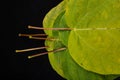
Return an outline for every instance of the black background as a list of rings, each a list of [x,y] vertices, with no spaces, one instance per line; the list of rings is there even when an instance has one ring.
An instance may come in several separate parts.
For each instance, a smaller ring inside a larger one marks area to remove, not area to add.
[[[15,80],[65,80],[55,72],[52,68],[49,62],[48,57],[47,55],[42,56],[31,59],[28,59],[27,56],[33,54],[39,53],[41,52],[45,52],[46,50],[35,51],[31,52],[21,53],[15,53],[15,50],[18,49],[24,49],[28,48],[44,46],[44,41],[40,40],[31,40],[27,38],[23,37],[18,37],[18,34],[21,33],[44,33],[43,31],[37,30],[31,30],[27,29],[27,26],[30,25],[38,26],[42,26],[42,22],[44,17],[48,11],[62,1],[63,0],[18,0],[14,1],[5,1],[0,4],[4,4],[2,6],[1,14],[2,12],[1,18],[0,18],[3,22],[0,23],[4,25],[1,25],[0,33],[1,31],[0,37],[1,41],[0,42],[1,49],[0,56],[1,54],[0,61],[0,66],[1,80],[6,80],[10,79]]]
[[[48,13],[51,8],[52,8],[61,2],[63,0],[19,0],[13,1],[9,0],[9,1],[4,0],[4,2],[1,2],[1,14],[1,18],[0,18],[2,22],[1,21],[0,32],[1,32],[0,37],[0,51],[0,70],[1,76],[0,74],[2,80],[14,79],[15,80],[65,80],[54,71],[51,66],[49,62],[48,57],[47,55],[42,56],[31,59],[28,59],[27,56],[33,54],[39,53],[41,52],[45,52],[46,50],[35,51],[23,53],[15,53],[15,50],[18,49],[22,49],[36,47],[44,46],[44,41],[38,40],[31,40],[27,38],[23,37],[18,37],[18,34],[21,33],[44,33],[44,31],[36,30],[31,30],[27,29],[28,24],[29,25],[38,26],[42,26],[42,22],[44,17],[45,17],[46,13]],[[120,80],[120,79],[116,79],[119,80]]]

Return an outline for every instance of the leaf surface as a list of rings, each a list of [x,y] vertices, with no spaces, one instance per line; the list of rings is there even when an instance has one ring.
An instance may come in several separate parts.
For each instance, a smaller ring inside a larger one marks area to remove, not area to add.
[[[120,50],[120,40],[119,36],[120,32],[119,28],[120,24],[120,14],[119,16],[120,10],[120,5],[119,7],[120,1],[118,0],[112,0],[114,1],[106,0],[98,0],[100,1],[92,0],[63,0],[67,2],[67,3],[63,2],[58,5],[58,6],[54,8],[48,13],[43,22],[45,28],[73,28],[75,29],[70,32],[71,31],[49,31],[45,30],[45,33],[49,35],[48,37],[52,37],[57,39],[59,40],[51,41],[45,41],[45,45],[51,46],[48,49],[48,51],[62,47],[68,47],[68,50],[48,54],[50,62],[51,65],[56,72],[63,77],[69,80],[112,80],[118,76],[120,75],[120,58],[119,60],[120,54],[119,56]],[[119,29],[111,30],[92,30],[97,28],[117,28]],[[82,28],[90,28],[93,29],[88,31],[86,30],[82,30],[84,31],[79,30]],[[111,75],[111,74],[115,74],[116,75]]]
[[[49,59],[52,66],[55,71],[64,78],[68,80],[112,80],[117,76],[108,75],[104,76],[106,75],[102,75],[95,73],[94,73],[90,71],[88,71],[83,68],[74,61],[69,53],[68,48],[67,50],[53,53],[49,54]],[[53,43],[52,45],[54,46],[51,46],[55,49],[62,47],[67,47],[67,44],[69,36],[69,32],[59,31],[53,31],[53,35],[54,37],[60,39],[57,41],[51,42]],[[53,27],[55,28],[58,27],[62,26],[67,27],[67,25],[65,25],[65,22],[64,13],[60,14],[62,15],[59,15],[55,22]]]
[[[50,10],[46,15],[43,21],[43,24],[44,28],[53,28],[54,22],[59,15],[63,12],[65,11],[66,3],[66,1],[63,1],[55,7]],[[47,35],[51,36],[52,34],[52,30],[44,30]]]
[[[50,63],[53,69],[60,75],[64,78],[65,78],[65,75],[64,75],[61,63],[62,62],[61,59],[62,58],[61,55],[63,54],[58,54],[51,52],[53,53],[49,53],[48,55]],[[45,44],[45,45],[51,47],[47,49],[48,51],[60,48],[60,47],[64,47],[65,46],[60,43],[62,42],[58,40],[52,41],[47,41],[46,39]],[[59,14],[55,20],[53,24],[53,28],[56,28],[59,24],[60,20],[64,13],[65,12],[63,12]],[[49,37],[47,38],[52,37],[55,39],[59,39],[59,31],[58,31],[54,30],[56,31],[51,31],[52,33],[51,32],[52,36],[47,36]]]
[[[97,0],[70,0],[70,2],[67,10],[68,10],[66,14],[67,17],[66,18],[67,24],[69,24],[69,28],[70,27],[75,29],[71,31],[68,44],[68,47],[71,55],[76,62],[85,69],[91,71],[102,74],[120,74],[120,36],[119,38],[120,32],[120,0],[101,0],[97,1]],[[72,2],[75,3],[75,2],[76,1],[76,3],[80,3],[82,5],[76,4],[77,5],[73,4],[72,3]],[[102,30],[99,28],[106,28],[106,30]],[[82,29],[91,29],[89,30],[80,30]],[[75,7],[71,7],[75,5]],[[72,14],[67,14],[70,13]],[[76,9],[73,9],[74,8]],[[78,14],[80,15],[77,15]]]

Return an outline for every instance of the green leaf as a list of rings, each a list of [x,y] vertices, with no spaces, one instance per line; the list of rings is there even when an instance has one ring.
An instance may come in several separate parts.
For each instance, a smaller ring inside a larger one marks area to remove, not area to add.
[[[75,3],[75,0],[71,0],[69,4],[68,11],[68,13],[66,13],[66,19],[68,23],[69,27],[74,28],[76,28],[75,29],[71,31],[68,44],[68,47],[71,55],[76,62],[85,69],[91,71],[102,74],[120,74],[120,36],[119,38],[120,32],[120,1],[118,0],[99,0],[99,4],[97,0],[90,0],[90,1],[86,0],[76,0],[76,3],[81,3],[78,1],[82,1],[82,5],[76,4],[75,10],[70,6],[73,6],[72,2]],[[105,28],[108,30],[102,30],[98,29],[97,31],[97,28]],[[79,29],[86,29],[88,28],[92,30],[82,30],[82,31]],[[91,10],[92,9],[87,7],[93,6],[93,9]],[[97,4],[91,4],[91,2],[92,1]],[[88,1],[88,4],[86,5],[87,2],[85,1]],[[70,13],[72,14],[67,14]],[[85,8],[86,6],[86,10]],[[102,1],[104,2],[101,2]],[[78,14],[80,15],[77,15]],[[71,16],[73,17],[70,17]],[[113,28],[115,29],[112,29]]]
[[[50,63],[52,67],[58,74],[64,78],[66,78],[63,71],[62,67],[61,63],[62,65],[62,61],[61,58],[64,58],[60,56],[64,54],[54,53],[49,53],[48,55]],[[57,44],[61,42],[53,42],[54,46],[54,48],[57,48],[56,49],[64,46],[60,45],[62,44]],[[62,53],[64,53],[63,50]],[[46,42],[47,42],[47,41],[46,40]],[[56,46],[55,45],[56,43]]]
[[[68,45],[68,40],[70,32],[71,31],[59,31],[59,38],[62,43],[67,47]],[[57,27],[65,28],[69,28],[66,23],[65,18],[65,16],[63,15],[59,23],[59,26]]]
[[[65,51],[63,51],[52,53],[49,54],[49,59],[52,66],[55,71],[64,78],[68,80],[75,80],[73,79],[78,80],[114,80],[112,79],[116,78],[116,76],[108,75],[106,76],[91,72],[84,69],[77,64],[72,58],[69,53],[68,49]],[[64,45],[64,41],[67,41],[68,43],[68,39],[69,35],[68,32],[60,31],[53,31],[53,35],[56,39],[57,38],[61,40],[57,40],[59,41],[49,42],[50,44],[47,45],[53,45],[51,46],[54,50],[55,49],[62,47],[66,47]],[[54,28],[62,26],[66,27],[67,27],[67,25],[65,26],[64,13],[61,13],[61,15],[59,15],[55,21],[53,28],[54,26]],[[60,36],[62,36],[65,35],[65,37],[64,38]],[[61,39],[59,38],[63,38]],[[65,44],[67,44],[66,42]]]
[[[93,22],[97,20],[94,19],[95,16],[98,20],[99,19],[100,24],[102,24],[102,22],[109,21],[111,21],[111,18],[113,18],[117,16],[118,17],[120,17],[120,1],[118,0],[98,0],[100,1],[96,0],[70,0],[67,4],[66,9],[65,18],[68,26],[72,28],[82,27],[80,28],[88,27],[89,23],[91,23],[92,20]],[[97,22],[96,25],[94,26],[96,29]],[[100,20],[99,17],[99,16],[101,16]],[[82,25],[83,23],[84,25],[84,26]],[[102,25],[101,27],[103,27]]]
[[[81,31],[77,30],[79,31],[73,31],[70,33],[69,42],[68,46],[69,48],[70,53],[74,60],[81,66],[86,69],[97,73],[104,74],[120,74],[120,53],[119,55],[120,51],[120,39],[119,34],[120,36],[120,32],[119,30],[101,31],[96,30],[92,31]]]
[[[70,55],[68,50],[67,50],[63,53],[58,53],[60,54],[64,54],[60,57],[63,57],[60,59],[64,59],[61,61],[64,61],[62,64],[64,75],[66,76],[67,80],[112,80],[116,78],[117,77],[119,76],[117,75],[102,75],[89,71],[86,70],[80,66],[74,61]]]
[[[48,54],[48,55],[50,63],[53,69],[60,75],[65,78],[65,76],[64,76],[62,67],[61,62],[61,56],[60,58],[61,54],[51,53]],[[47,41],[46,39],[45,44],[45,45],[50,47],[47,49],[48,51],[56,49],[62,47],[64,47],[64,44],[63,46],[59,40],[51,41]],[[59,14],[55,20],[53,24],[53,28],[57,27],[59,24],[59,22],[64,13],[65,12],[63,12]],[[56,39],[59,39],[58,35],[59,37],[59,31],[58,31],[54,30],[56,31],[51,31],[52,33],[51,32],[52,36],[48,36],[48,37],[52,37]]]
[[[43,21],[43,24],[44,28],[52,28],[54,23],[54,22],[59,15],[60,14],[65,11],[66,3],[65,1],[62,1],[60,4],[50,10],[46,15]],[[52,34],[52,30],[44,30],[47,35],[51,36]]]
[[[43,23],[44,28],[52,28],[57,25],[59,18],[61,18],[62,14],[63,15],[65,8],[65,1],[62,1],[59,5],[55,7],[50,11],[48,13],[45,17]],[[51,53],[48,55],[50,63],[52,67],[57,73],[63,77],[65,77],[63,73],[63,69],[62,71],[60,64],[59,63],[59,58],[54,56],[54,55],[55,54]],[[58,33],[58,32],[59,31],[55,32],[51,30],[44,30],[47,35],[48,33],[48,39],[49,37],[52,38],[50,37],[56,38],[58,37],[56,37]],[[50,47],[46,50],[50,51],[54,49],[54,45],[56,42],[57,41],[52,42],[54,41],[50,41],[46,40],[45,43],[46,46],[48,46]],[[54,36],[55,37],[53,37],[53,33],[55,33]]]
[[[117,77],[115,76],[110,75],[106,76],[91,72],[92,71],[88,71],[79,66],[72,58],[70,55],[68,50],[64,51],[63,51],[52,53],[49,54],[49,59],[51,63],[52,66],[58,68],[56,69],[54,68],[55,71],[64,78],[68,80],[75,80],[73,79],[78,80],[112,80]],[[54,48],[58,48],[63,47],[65,46],[61,43],[63,42],[57,41],[55,42],[54,43]],[[62,76],[61,74],[62,72]]]
[[[45,31],[46,34],[48,34],[48,37],[52,37],[59,40],[51,41],[45,41],[45,45],[49,46],[51,47],[47,49],[48,51],[62,47],[68,47],[68,49],[64,51],[57,52],[48,54],[50,62],[51,65],[56,72],[64,78],[68,80],[112,80],[120,75],[120,71],[119,73],[120,67],[119,57],[120,55],[117,53],[120,53],[120,43],[119,45],[120,40],[119,36],[120,32],[119,28],[120,24],[120,19],[119,10],[120,12],[119,0],[110,1],[108,0],[98,0],[100,1],[92,0],[64,0],[64,5],[61,3],[58,5],[62,7],[57,6],[50,11],[45,18],[43,23],[45,28],[61,28],[68,27],[73,28],[75,29],[70,32],[71,31]],[[114,30],[96,30],[96,28],[117,28]],[[87,31],[85,30],[81,31],[81,28],[85,29],[87,28],[92,29]],[[57,10],[58,12],[55,11]]]

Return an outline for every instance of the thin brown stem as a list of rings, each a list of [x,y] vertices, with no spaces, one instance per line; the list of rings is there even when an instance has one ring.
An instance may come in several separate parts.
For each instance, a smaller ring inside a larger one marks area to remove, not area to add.
[[[20,52],[24,52],[36,50],[45,49],[49,47],[47,46],[43,47],[40,47],[27,49],[19,50],[14,51],[17,53]]]
[[[50,51],[37,54],[29,56],[28,57],[29,59],[32,58],[40,56],[45,55],[52,52],[57,52],[65,50],[67,48],[61,48],[57,49]]]
[[[19,34],[19,36],[26,36],[24,37],[33,36],[48,36],[45,34]]]
[[[32,26],[28,26],[29,29],[33,29],[42,30],[72,30],[72,28],[45,28]]]
[[[57,39],[52,38],[48,38],[36,37],[29,36],[30,39],[34,39],[41,40],[49,40],[53,41]]]

